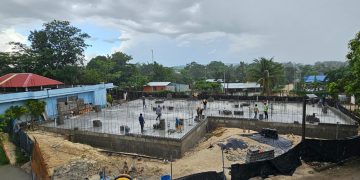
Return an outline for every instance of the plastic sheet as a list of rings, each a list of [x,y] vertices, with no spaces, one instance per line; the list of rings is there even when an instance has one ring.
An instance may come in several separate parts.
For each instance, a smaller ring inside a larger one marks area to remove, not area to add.
[[[224,178],[224,174],[221,172],[217,173],[219,172],[213,171],[207,171],[209,172],[205,172],[194,174],[187,176],[176,179],[177,180],[223,180],[227,178]]]
[[[289,140],[279,136],[278,139],[267,138],[258,133],[254,133],[256,134],[244,135],[243,135],[258,142],[269,145],[275,148],[275,155],[280,154],[282,154],[288,151],[292,146],[292,142]]]
[[[234,149],[232,150],[240,149],[244,149],[248,147],[246,143],[240,139],[232,138],[228,138],[230,139],[227,139],[226,143],[218,143],[218,147],[219,146],[223,149]]]

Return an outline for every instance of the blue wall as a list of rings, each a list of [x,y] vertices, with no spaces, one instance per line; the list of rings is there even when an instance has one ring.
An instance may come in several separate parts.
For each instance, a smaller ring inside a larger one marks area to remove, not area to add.
[[[96,85],[84,86],[69,88],[58,89],[38,91],[32,92],[22,92],[18,93],[4,94],[0,95],[0,114],[3,114],[10,106],[19,105],[24,105],[24,102],[29,99],[36,99],[41,100],[46,102],[46,111],[49,118],[54,118],[57,114],[57,98],[64,98],[72,96],[76,96],[79,98],[84,99],[84,103],[91,103],[94,105],[99,105],[105,107],[107,102],[106,101],[106,89],[112,88],[114,87],[112,83],[106,84],[100,84]]]

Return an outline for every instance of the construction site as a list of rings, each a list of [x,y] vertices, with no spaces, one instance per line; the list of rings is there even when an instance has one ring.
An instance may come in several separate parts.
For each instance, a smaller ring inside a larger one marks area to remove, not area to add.
[[[246,164],[270,160],[282,155],[299,146],[301,140],[302,130],[303,102],[243,100],[215,100],[209,97],[205,107],[203,100],[187,99],[157,98],[147,97],[125,102],[121,101],[106,108],[84,104],[81,99],[58,104],[59,118],[53,121],[46,121],[40,124],[35,131],[26,131],[28,137],[39,146],[42,165],[46,170],[45,177],[50,177],[54,179],[98,179],[100,173],[105,173],[107,177],[114,178],[121,174],[129,174],[132,178],[143,179],[157,179],[169,175],[174,179],[202,172],[221,172],[229,179],[235,179],[231,175],[230,168],[235,164]],[[340,139],[357,135],[358,131],[356,122],[335,108],[326,105],[326,109],[320,102],[313,102],[309,101],[306,106],[306,136],[310,138],[323,139]],[[143,133],[139,122],[140,113],[145,121]],[[269,105],[268,119],[264,114],[265,103]],[[255,103],[259,110],[259,114],[254,118]],[[156,110],[161,108],[161,117],[157,119]]]

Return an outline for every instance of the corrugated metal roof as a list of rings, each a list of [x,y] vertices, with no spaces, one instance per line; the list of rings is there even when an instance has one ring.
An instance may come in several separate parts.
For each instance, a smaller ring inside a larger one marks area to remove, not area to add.
[[[172,82],[150,82],[146,85],[149,86],[166,86],[170,84]]]
[[[204,81],[209,82],[223,82],[223,79],[207,79]]]
[[[315,76],[308,76],[304,77],[304,82],[308,83],[319,82],[324,82],[326,77],[325,75],[317,75]]]
[[[19,87],[17,88],[35,87],[46,86],[55,85],[59,85],[63,84],[62,82],[58,81],[48,78],[35,74],[31,73],[10,73],[0,77],[0,87],[7,88],[14,88]]]
[[[225,84],[225,88],[228,89],[240,89],[255,88],[260,88],[260,84],[258,84],[255,82],[248,82],[250,83],[221,83],[222,87],[224,87],[224,84]]]

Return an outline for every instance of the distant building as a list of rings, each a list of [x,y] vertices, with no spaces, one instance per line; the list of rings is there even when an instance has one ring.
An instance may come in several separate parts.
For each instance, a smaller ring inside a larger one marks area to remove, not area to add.
[[[189,86],[190,85],[176,83],[166,82],[149,82],[146,86],[145,84],[143,91],[146,92],[153,92],[166,91],[181,92],[185,92],[190,91]]]
[[[172,82],[149,82],[146,86],[145,84],[143,91],[146,92],[155,92],[169,90],[172,90],[168,88],[168,85]]]
[[[218,83],[223,83],[223,79],[206,79],[205,81],[207,82]]]
[[[313,75],[309,76],[305,76],[304,78],[304,82],[307,83],[311,83],[318,82],[320,83],[325,82],[326,78],[326,76],[324,75]]]
[[[313,75],[309,76],[305,76],[304,79],[304,90],[308,92],[322,91],[326,89],[325,88],[326,76],[324,75]]]
[[[0,89],[1,87],[3,91],[10,91],[8,92],[15,91],[24,91],[41,90],[44,88],[49,88],[53,87],[57,89],[58,85],[61,85],[65,84],[59,81],[55,80],[35,74],[31,73],[10,73],[0,77]]]
[[[2,93],[0,93],[0,114],[3,114],[9,107],[17,105],[24,106],[25,102],[30,99],[34,99],[39,100],[46,102],[45,112],[48,118],[52,119],[58,117],[58,109],[59,104],[66,104],[70,101],[80,99],[85,104],[98,105],[102,107],[105,107],[107,103],[106,98],[106,90],[114,87],[112,83],[104,84],[91,85],[71,87],[69,88],[58,88],[57,85],[63,85],[63,83],[58,81],[34,74],[28,73],[13,73],[15,74],[10,74],[0,77],[0,86],[2,90]],[[10,92],[17,88],[18,91],[22,90],[22,92]]]
[[[170,83],[169,86],[173,86],[174,88],[174,92],[189,92],[190,90],[190,89],[189,85],[185,84],[174,83]]]
[[[238,95],[251,96],[256,95],[260,95],[261,93],[262,88],[259,83],[253,82],[248,82],[246,83],[221,83],[222,88],[224,89],[227,94]]]

